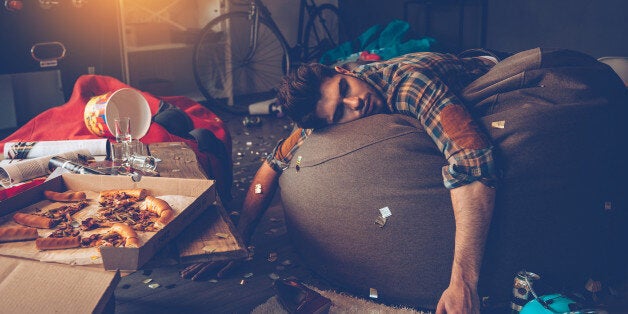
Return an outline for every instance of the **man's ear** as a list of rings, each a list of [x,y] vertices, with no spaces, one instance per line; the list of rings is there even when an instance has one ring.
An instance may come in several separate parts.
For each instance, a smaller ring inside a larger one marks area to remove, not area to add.
[[[336,71],[337,72],[341,74],[350,75],[351,73],[350,71],[344,68],[339,66],[335,66],[334,68]]]

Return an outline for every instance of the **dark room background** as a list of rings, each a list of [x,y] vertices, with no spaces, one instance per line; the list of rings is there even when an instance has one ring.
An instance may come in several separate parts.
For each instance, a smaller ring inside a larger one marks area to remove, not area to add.
[[[43,9],[39,0],[23,0],[23,10],[14,13],[0,6],[0,112],[0,135],[6,134],[4,130],[18,127],[36,114],[67,99],[78,76],[91,72],[115,77],[141,89],[125,77],[125,68],[131,72],[164,74],[176,87],[169,92],[179,95],[184,93],[177,88],[180,84],[194,90],[191,69],[186,68],[190,62],[178,64],[168,61],[168,56],[158,56],[158,63],[142,57],[128,57],[135,65],[126,64],[122,46],[120,22],[120,4],[127,0],[59,0],[56,7]],[[628,1],[623,0],[364,0],[320,0],[338,4],[350,38],[355,38],[374,24],[385,24],[396,19],[405,19],[411,24],[411,36],[418,38],[427,35],[437,40],[439,50],[454,52],[469,48],[484,47],[509,52],[514,52],[540,46],[568,48],[585,52],[597,58],[605,56],[628,56],[628,41],[624,35],[628,29]],[[30,57],[30,49],[33,42],[62,41],[67,49],[66,57],[55,66],[42,67]],[[288,34],[295,28],[298,0],[265,0],[280,27]],[[185,5],[205,3],[206,7],[219,5],[225,0],[185,0]],[[179,49],[179,60],[191,55],[191,44]],[[21,73],[46,72],[45,76],[34,79]],[[150,3],[162,2],[167,6],[168,0],[155,0]],[[209,14],[217,14],[215,10]]]
[[[347,17],[348,27],[353,35],[359,34],[374,23],[386,23],[391,20],[407,17],[418,36],[425,32],[425,3],[432,2],[431,30],[432,36],[443,43],[446,48],[457,49],[459,3],[464,3],[465,14],[463,48],[473,48],[480,45],[481,20],[483,12],[485,17],[485,47],[510,52],[514,52],[536,47],[556,47],[573,49],[585,52],[599,58],[605,56],[628,56],[628,41],[625,34],[628,29],[628,1],[622,0],[437,0],[430,1],[381,0],[340,0],[342,13]]]

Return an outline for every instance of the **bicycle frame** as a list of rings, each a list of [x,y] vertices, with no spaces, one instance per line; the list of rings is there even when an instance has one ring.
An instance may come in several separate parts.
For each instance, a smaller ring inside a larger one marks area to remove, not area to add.
[[[303,42],[304,38],[305,12],[309,13],[308,14],[308,18],[313,18],[317,12],[318,6],[313,0],[300,0],[299,18],[298,37],[297,41],[297,45],[301,45],[308,44]],[[321,19],[324,31],[330,39],[331,37],[331,33],[324,20],[321,16]],[[315,29],[315,34],[317,37],[317,41],[319,38],[319,36]]]
[[[202,94],[211,102],[219,106],[233,107],[236,99],[241,104],[272,95],[284,75],[290,72],[293,67],[318,57],[309,50],[319,53],[337,39],[324,37],[326,29],[334,29],[323,24],[331,17],[336,22],[337,8],[331,4],[317,5],[314,0],[300,0],[299,9],[298,42],[294,45],[288,44],[284,33],[280,30],[263,0],[244,0],[234,1],[230,1],[228,11],[209,21],[203,28],[194,49],[194,78]]]
[[[250,26],[251,28],[249,44],[249,51],[247,57],[248,60],[254,55],[257,47],[258,32],[259,24],[259,19],[260,13],[270,25],[278,29],[279,29],[274,21],[270,12],[263,2],[260,0],[251,0],[249,3],[249,20],[253,20]],[[279,34],[280,38],[283,42],[287,43],[286,38],[280,30]]]
[[[297,41],[295,46],[290,46],[283,33],[272,18],[272,14],[262,0],[249,0],[249,20],[253,20],[250,26],[251,28],[249,43],[249,50],[247,59],[250,59],[255,53],[257,46],[259,19],[260,15],[272,26],[279,30],[280,39],[285,42],[290,51],[291,56],[296,59],[301,59],[301,55],[304,37],[305,13],[311,18],[317,9],[317,5],[314,0],[300,0],[299,9],[299,13],[297,35]],[[329,36],[330,31],[323,22],[324,30]],[[319,35],[315,32],[317,39]]]
[[[306,1],[304,0],[300,0],[299,11],[298,26],[297,45],[301,44],[303,40],[304,26],[305,9],[308,8],[308,15],[312,14],[311,13],[310,9],[311,7],[307,5]]]

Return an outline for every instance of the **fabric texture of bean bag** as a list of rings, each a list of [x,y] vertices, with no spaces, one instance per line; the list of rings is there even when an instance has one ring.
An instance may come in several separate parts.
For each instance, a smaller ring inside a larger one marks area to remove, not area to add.
[[[620,121],[627,115],[626,89],[613,71],[589,56],[569,50],[545,50],[536,48],[507,58],[464,90],[462,97],[493,140],[499,166],[503,173],[498,189],[495,210],[486,246],[479,286],[480,297],[490,296],[491,300],[506,302],[512,297],[513,277],[522,269],[540,274],[543,282],[557,291],[566,286],[582,286],[588,277],[604,279],[625,270],[625,257],[613,255],[626,248],[610,238],[625,237],[626,201],[620,180],[628,174],[621,158],[621,145],[625,145],[626,124]],[[443,290],[448,286],[453,252],[455,225],[449,192],[442,184],[441,169],[447,162],[415,118],[399,115],[375,115],[366,118],[316,131],[300,147],[295,158],[300,159],[298,172],[294,162],[280,177],[281,195],[289,231],[301,256],[315,272],[353,293],[368,297],[369,288],[376,288],[381,301],[423,308],[434,308]],[[383,225],[376,223],[384,206],[392,212]]]

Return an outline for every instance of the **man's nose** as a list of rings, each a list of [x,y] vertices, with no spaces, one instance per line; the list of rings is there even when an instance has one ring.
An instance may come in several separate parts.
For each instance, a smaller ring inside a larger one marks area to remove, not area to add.
[[[343,98],[343,104],[353,110],[359,110],[362,106],[362,102],[360,98],[356,96],[352,96],[352,97]]]

